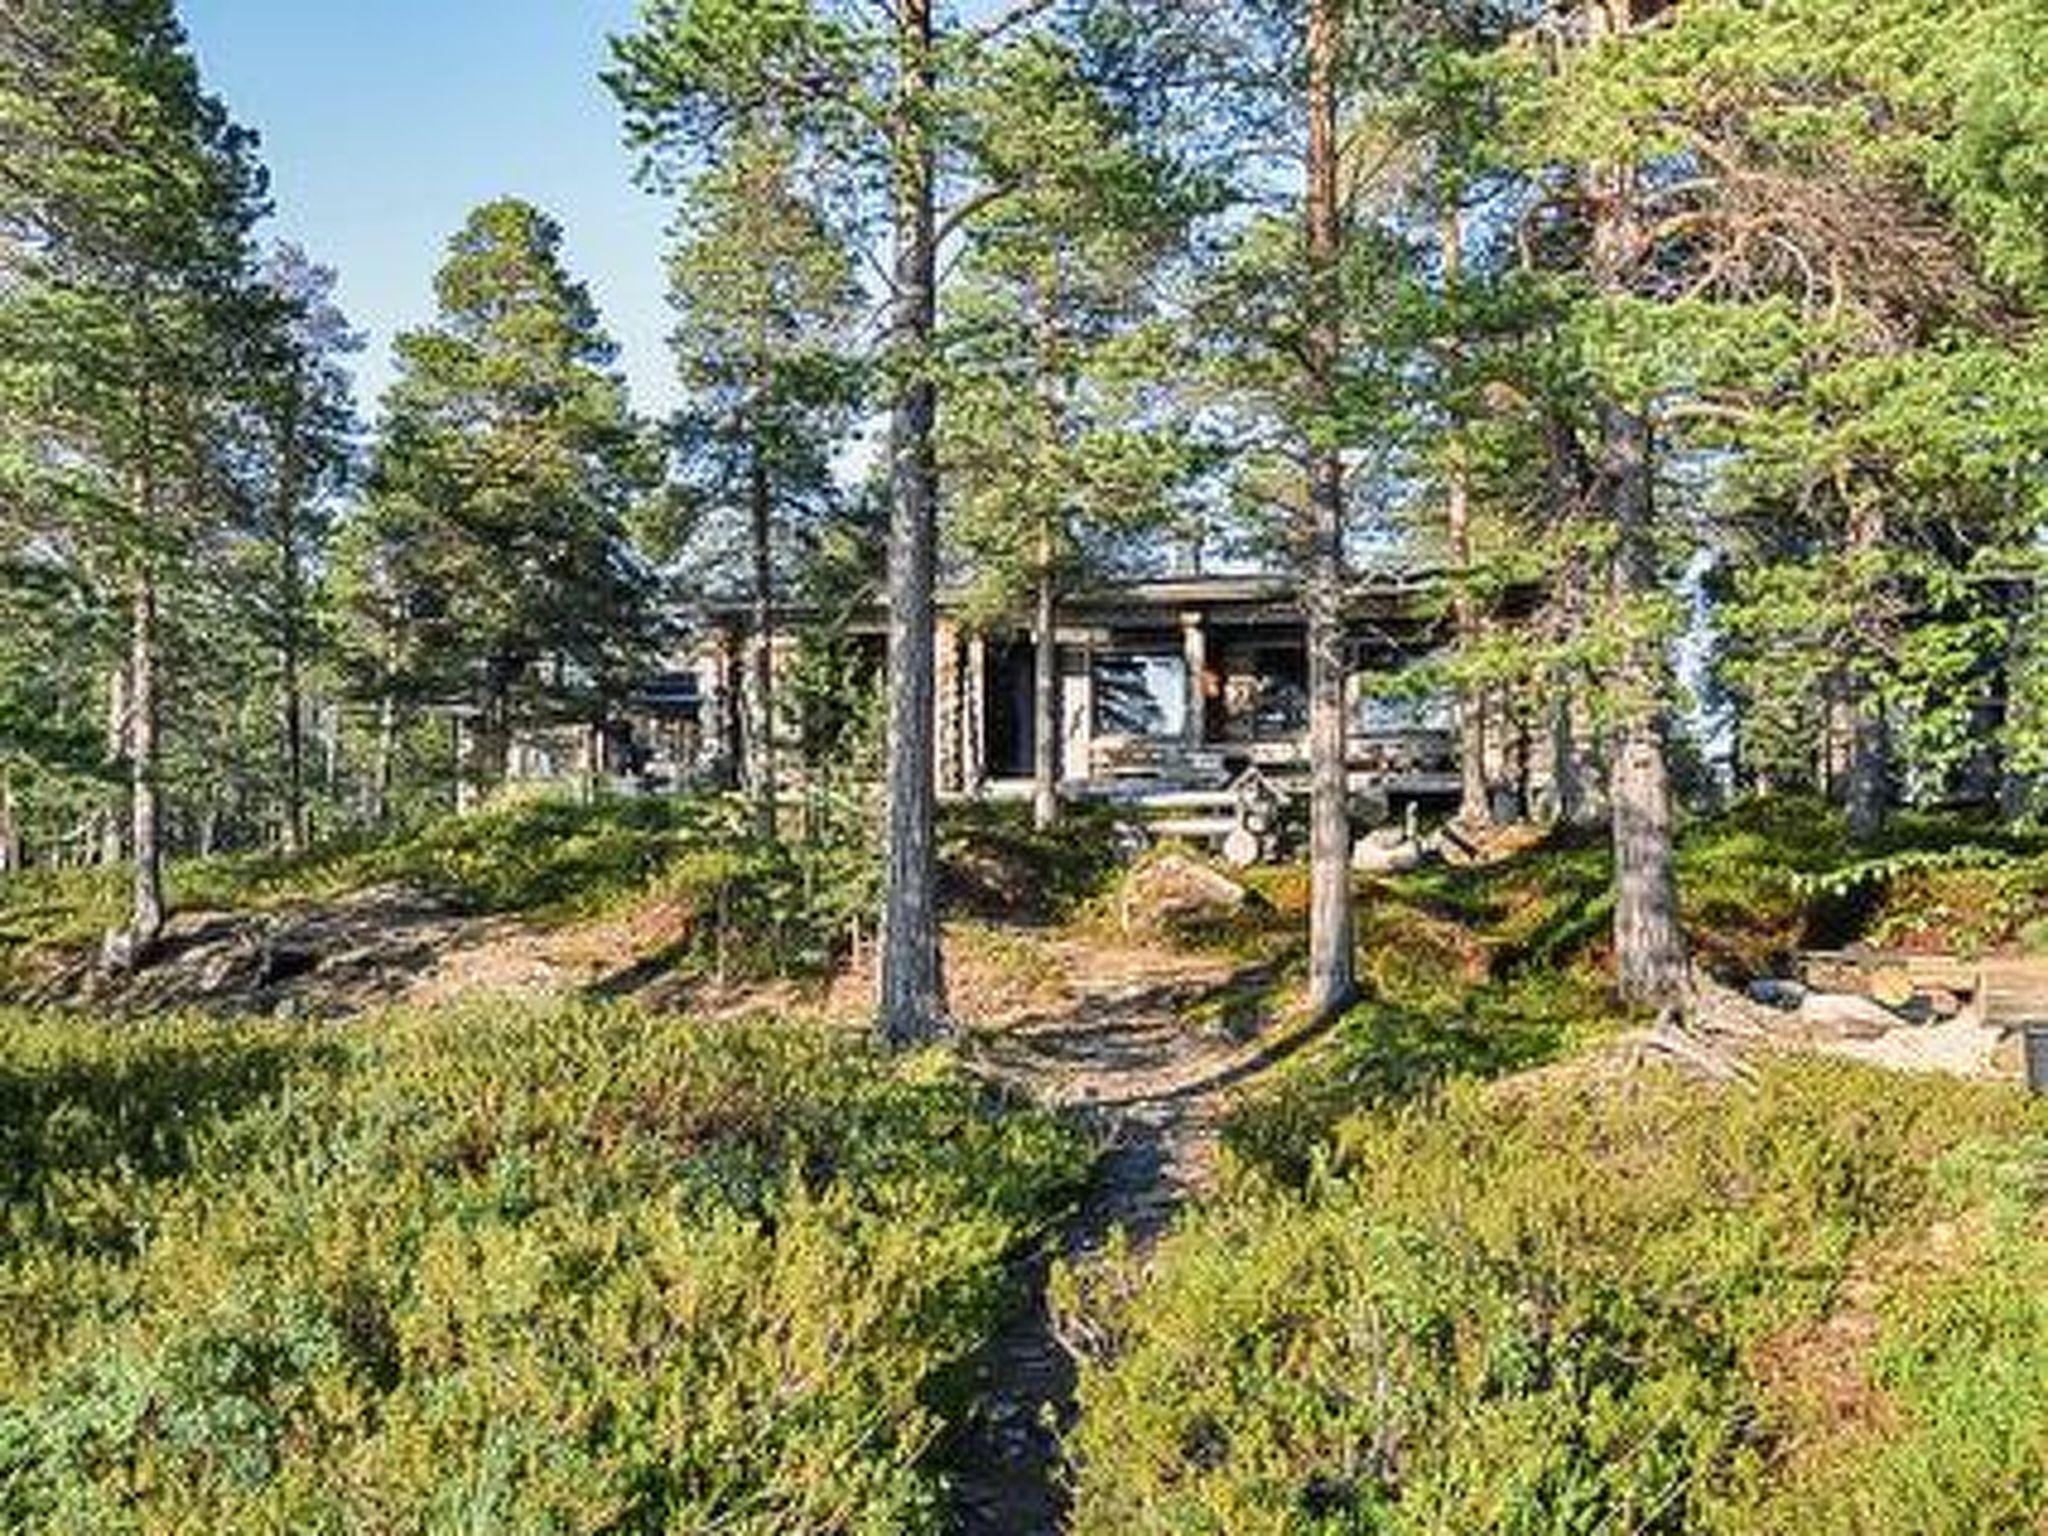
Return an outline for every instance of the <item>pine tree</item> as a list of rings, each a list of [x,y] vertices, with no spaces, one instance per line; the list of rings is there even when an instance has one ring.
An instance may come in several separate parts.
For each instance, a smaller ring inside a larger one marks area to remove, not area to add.
[[[888,339],[881,358],[889,405],[888,461],[892,511],[888,566],[889,642],[887,867],[878,1033],[894,1047],[922,1044],[945,1030],[936,865],[935,634],[940,472],[935,440],[938,392],[935,365],[941,247],[962,217],[1008,187],[963,187],[947,212],[955,88],[980,60],[1057,10],[1053,0],[1020,0],[972,22],[942,17],[934,0],[905,0],[886,8],[848,0],[650,0],[638,31],[614,44],[620,64],[611,77],[638,142],[684,154],[716,138],[720,124],[737,116],[778,119],[830,164],[835,192],[887,231]]]
[[[1356,0],[1241,5],[1216,2],[1178,7],[1170,20],[1143,6],[1105,6],[1096,19],[1098,40],[1132,78],[1156,80],[1188,105],[1160,112],[1160,131],[1185,144],[1203,144],[1236,193],[1219,261],[1197,319],[1225,426],[1238,499],[1255,505],[1272,528],[1271,543],[1296,575],[1307,620],[1311,876],[1309,990],[1311,1011],[1325,1018],[1346,1008],[1356,993],[1349,773],[1348,543],[1357,483],[1346,454],[1386,435],[1390,411],[1386,388],[1396,341],[1389,311],[1395,276],[1406,261],[1401,234],[1377,220],[1373,134],[1356,131],[1409,84],[1415,65],[1412,30],[1391,8]]]
[[[1186,471],[1182,435],[1163,415],[1177,345],[1163,314],[1160,285],[1183,240],[1191,200],[1166,165],[1140,145],[1130,124],[1086,78],[1078,55],[1051,42],[1017,52],[993,71],[979,99],[975,148],[993,182],[1017,189],[968,222],[958,278],[949,296],[940,454],[955,491],[948,536],[981,608],[998,613],[1029,611],[1034,639],[1035,822],[1047,828],[1058,818],[1059,730],[1056,624],[1062,591],[1091,567],[1102,568],[1164,521],[1167,492]]]
[[[338,508],[353,479],[357,425],[346,359],[362,345],[334,303],[335,273],[312,262],[300,248],[284,244],[273,251],[257,276],[238,424],[244,428],[227,463],[240,509],[237,557],[230,566],[246,622],[274,659],[274,688],[282,785],[281,838],[287,853],[302,853],[310,841],[306,779],[307,674],[323,639],[318,608],[326,554]]]
[[[164,926],[160,705],[166,682],[160,630],[163,605],[176,597],[184,560],[223,515],[209,475],[249,267],[249,230],[264,210],[264,181],[252,140],[205,91],[169,0],[73,0],[8,10],[0,20],[0,205],[6,276],[0,295],[0,419],[7,427],[9,539],[41,563],[62,565],[107,601],[119,594],[126,608],[126,656],[118,671],[117,755],[127,766],[133,911],[120,951],[141,958]]]
[[[861,304],[852,251],[843,231],[834,227],[792,137],[770,125],[739,130],[683,183],[678,242],[669,262],[671,302],[678,318],[672,341],[688,399],[675,428],[696,557],[716,567],[728,563],[727,548],[738,543],[753,615],[743,756],[760,835],[776,836],[778,708],[774,688],[777,609],[795,552],[834,504],[833,459],[847,439],[861,383],[851,345]]]
[[[358,608],[359,671],[380,672],[412,700],[460,707],[469,723],[462,783],[485,793],[504,781],[511,735],[517,725],[577,722],[592,729],[662,638],[652,575],[628,536],[629,517],[659,468],[647,434],[631,414],[609,342],[586,291],[563,268],[559,226],[529,204],[506,199],[478,208],[455,239],[436,283],[438,322],[398,338],[399,377],[385,400],[361,531],[349,539],[344,586],[383,606]]]

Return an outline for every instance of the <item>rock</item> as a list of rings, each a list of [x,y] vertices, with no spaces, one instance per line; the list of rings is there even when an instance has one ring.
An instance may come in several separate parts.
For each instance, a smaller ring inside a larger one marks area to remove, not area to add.
[[[1230,919],[1242,911],[1252,899],[1248,888],[1196,858],[1177,852],[1167,852],[1139,866],[1126,880],[1120,904],[1121,925],[1128,932],[1182,928]]]
[[[1838,993],[1811,993],[1799,1005],[1799,1016],[1806,1025],[1833,1038],[1866,1040],[1880,1038],[1906,1023],[1901,1017],[1873,1000],[1858,995]]]
[[[1752,1002],[1786,1011],[1798,1010],[1809,995],[1806,987],[1797,981],[1781,978],[1759,978],[1750,982],[1745,991]]]
[[[1894,1009],[1903,1008],[1913,997],[1916,990],[1912,977],[1902,966],[1880,966],[1870,972],[1865,990],[1871,998],[1888,1008]]]
[[[1356,872],[1372,875],[1388,875],[1408,872],[1422,867],[1430,857],[1424,846],[1401,828],[1379,828],[1367,833],[1355,843],[1351,865]]]
[[[1965,1004],[1960,994],[1945,988],[1929,988],[1920,993],[1920,999],[1930,1015],[1938,1019],[1949,1019],[1959,1016],[1964,1010]]]
[[[266,988],[278,986],[309,974],[319,968],[321,957],[309,949],[266,943],[262,948],[257,986]]]
[[[1263,845],[1257,829],[1243,824],[1232,830],[1225,838],[1222,849],[1225,859],[1236,868],[1247,868],[1260,862],[1263,856]]]

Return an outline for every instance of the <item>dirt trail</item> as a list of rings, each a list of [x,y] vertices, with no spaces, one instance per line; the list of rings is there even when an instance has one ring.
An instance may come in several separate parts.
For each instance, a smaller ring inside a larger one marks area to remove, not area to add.
[[[1056,1244],[1059,1257],[1075,1263],[1100,1250],[1118,1228],[1140,1247],[1154,1240],[1213,1170],[1221,1112],[1230,1090],[1302,1042],[1300,1036],[1238,1039],[1209,1019],[1244,1015],[1272,990],[1271,970],[1180,952],[1108,947],[1072,939],[1047,939],[1040,948],[1053,993],[1033,1007],[970,1020],[969,1059],[988,1077],[1077,1118],[1101,1138],[1104,1149],[1088,1194]],[[1061,1440],[1074,1418],[1075,1363],[1056,1336],[1044,1289],[1053,1255],[1040,1255],[1026,1270],[1027,1302],[978,1363],[979,1410],[955,1450],[954,1531],[960,1536],[1038,1536],[1063,1530],[1067,1506]]]
[[[174,915],[150,964],[130,972],[106,972],[91,953],[52,954],[9,1000],[42,1006],[81,1006],[132,1016],[191,1010],[226,1016],[271,1015],[316,1020],[341,1019],[386,1006],[428,1006],[478,999],[648,995],[673,984],[673,960],[689,931],[688,915],[658,901],[583,922],[549,925],[513,915],[470,915],[428,893],[387,885],[324,901],[306,901],[234,913],[187,912]]]

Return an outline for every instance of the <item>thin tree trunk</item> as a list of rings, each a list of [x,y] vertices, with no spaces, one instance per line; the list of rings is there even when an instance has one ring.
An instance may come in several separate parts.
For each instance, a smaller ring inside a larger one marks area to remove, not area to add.
[[[330,700],[320,699],[315,702],[315,717],[318,722],[322,765],[321,780],[324,793],[330,805],[335,802],[340,778],[341,762],[341,723],[339,707]]]
[[[1457,582],[1453,603],[1455,642],[1459,658],[1469,664],[1482,638],[1480,613],[1471,591],[1470,474],[1462,435],[1454,424],[1450,434],[1446,475],[1446,520],[1449,551]],[[1483,696],[1475,684],[1465,683],[1458,698],[1460,793],[1459,822],[1481,828],[1492,820],[1486,761],[1487,745]],[[1440,235],[1446,302],[1454,306],[1459,297],[1463,268],[1462,234],[1458,210],[1453,204],[1443,212]],[[1463,350],[1454,331],[1448,351],[1450,363],[1459,363]]]
[[[1309,149],[1306,204],[1311,316],[1308,340],[1309,380],[1317,420],[1311,428],[1306,592],[1311,767],[1309,1009],[1316,1018],[1328,1018],[1348,1006],[1357,995],[1349,804],[1343,552],[1345,473],[1333,439],[1337,409],[1337,373],[1342,348],[1340,271],[1343,239],[1339,196],[1337,70],[1341,44],[1339,0],[1311,0],[1307,24]]]
[[[23,842],[11,771],[0,766],[0,874],[11,874],[23,869]]]
[[[1610,775],[1616,888],[1614,931],[1618,989],[1626,1000],[1652,1007],[1680,1003],[1687,986],[1687,957],[1678,911],[1666,719],[1663,702],[1663,666],[1652,640],[1631,640],[1621,680],[1620,717]],[[1638,609],[1656,593],[1656,568],[1652,537],[1653,494],[1650,428],[1640,416],[1614,403],[1601,406],[1605,487],[1615,534],[1614,587],[1618,622],[1632,630],[1640,621]]]
[[[1857,671],[1880,653],[1882,620],[1872,610],[1880,594],[1873,592],[1863,594],[1863,615],[1857,622],[1859,656],[1851,658],[1843,679],[1849,753],[1845,785],[1845,806],[1851,836],[1858,842],[1870,842],[1882,832],[1889,808],[1890,732],[1883,710],[1866,676]],[[1870,502],[1851,507],[1849,523],[1849,551],[1853,583],[1862,580],[1861,567],[1880,550],[1886,533],[1882,508]]]
[[[1034,670],[1034,823],[1041,831],[1055,826],[1059,817],[1059,740],[1060,726],[1057,633],[1057,586],[1053,563],[1052,542],[1049,529],[1041,532],[1037,578]]]
[[[2032,584],[2023,584],[2005,598],[2005,642],[2001,663],[2002,685],[2002,710],[1997,738],[1998,762],[1997,806],[2006,821],[2020,821],[2032,811],[2038,776],[2018,766],[2016,747],[2018,741],[2038,726],[2038,711],[2031,707],[2032,697],[2030,686],[2037,663],[2032,640],[2036,605]]]
[[[165,919],[162,877],[161,812],[158,768],[157,629],[157,597],[154,575],[144,564],[136,569],[131,597],[129,752],[131,809],[132,904],[129,937],[130,959],[140,962],[161,937]]]
[[[302,627],[306,582],[300,561],[298,520],[303,476],[298,445],[298,419],[295,411],[289,414],[283,430],[285,445],[276,505],[278,549],[282,590],[282,629],[280,639],[281,720],[285,761],[285,791],[284,843],[287,856],[301,856],[309,843],[305,787],[305,729],[301,679]]]
[[[111,669],[108,680],[108,701],[105,725],[105,754],[109,771],[125,773],[130,753],[130,696],[128,664],[125,660]],[[125,793],[113,793],[99,815],[96,860],[101,866],[110,867],[125,862],[127,845],[123,822],[126,806]]]
[[[1553,796],[1556,819],[1561,825],[1570,826],[1577,824],[1585,814],[1585,794],[1581,783],[1577,741],[1573,718],[1573,693],[1567,683],[1560,688],[1552,709]]]
[[[289,634],[282,655],[282,718],[285,752],[286,781],[285,852],[294,857],[305,853],[309,840],[305,784],[305,735],[296,634]]]
[[[509,780],[511,753],[509,664],[494,661],[489,664],[486,691],[472,736],[470,770],[476,790],[476,805],[485,806],[504,789]]]
[[[939,481],[934,441],[936,390],[930,374],[930,349],[936,327],[937,271],[936,159],[927,118],[935,84],[933,0],[900,0],[898,78],[892,116],[894,235],[893,331],[897,380],[890,435],[892,509],[889,548],[887,885],[877,1029],[888,1046],[906,1048],[932,1040],[945,1031],[936,880],[935,645],[936,517]]]
[[[370,778],[372,799],[370,810],[372,823],[380,829],[387,825],[391,812],[391,800],[397,744],[397,708],[395,696],[388,690],[379,699],[376,745]]]
[[[774,601],[772,490],[767,468],[757,445],[748,479],[753,566],[752,728],[748,744],[750,777],[754,796],[756,832],[761,839],[773,841],[777,834],[777,771],[774,737]]]

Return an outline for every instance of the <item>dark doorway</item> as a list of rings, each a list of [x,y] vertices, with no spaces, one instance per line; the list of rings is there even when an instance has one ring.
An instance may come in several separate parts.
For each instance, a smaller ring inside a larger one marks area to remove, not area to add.
[[[989,643],[987,650],[985,763],[991,778],[1028,778],[1035,772],[1034,647],[1028,639]]]

